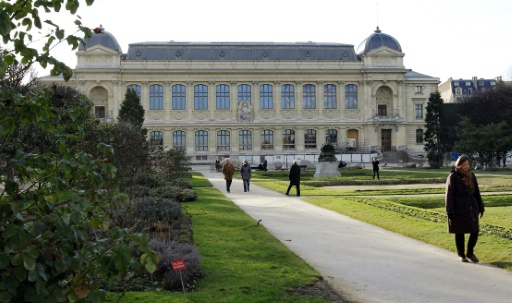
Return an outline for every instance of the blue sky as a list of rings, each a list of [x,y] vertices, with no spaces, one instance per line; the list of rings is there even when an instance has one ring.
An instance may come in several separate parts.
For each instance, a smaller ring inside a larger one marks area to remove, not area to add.
[[[276,42],[299,42],[308,41],[352,44],[355,48],[379,26],[382,31],[397,38],[405,54],[404,63],[406,68],[438,78],[444,83],[449,77],[466,79],[476,76],[480,78],[492,78],[499,76],[512,81],[512,1],[508,0],[427,0],[423,1],[409,0],[318,0],[314,1],[294,0],[264,0],[252,1],[230,0],[152,0],[138,1],[114,0],[96,0],[91,7],[83,5],[78,12],[84,24],[92,28],[101,25],[116,37],[123,51],[126,52],[130,43],[150,41],[192,41],[257,42],[267,41]],[[74,68],[76,64],[76,54],[64,43],[54,49],[54,55]],[[62,12],[48,17],[72,34],[74,27],[72,19]],[[50,72],[37,68],[40,77]]]

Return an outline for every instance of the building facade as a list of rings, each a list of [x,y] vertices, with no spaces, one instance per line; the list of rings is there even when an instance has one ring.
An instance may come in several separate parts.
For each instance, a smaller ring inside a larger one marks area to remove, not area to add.
[[[217,158],[229,156],[259,163],[264,156],[271,162],[287,157],[314,160],[323,144],[329,142],[335,145],[340,153],[351,152],[388,151],[405,148],[412,153],[423,153],[423,136],[425,110],[430,93],[437,91],[440,79],[405,69],[403,62],[404,54],[398,41],[378,28],[358,46],[357,51],[352,44],[305,42],[299,43],[204,42],[149,42],[129,44],[128,51],[124,54],[113,35],[99,27],[77,54],[77,63],[71,83],[95,102],[95,116],[105,122],[115,122],[127,89],[132,88],[137,92],[145,109],[145,123],[150,141],[166,148],[184,148],[194,163],[213,163]]]
[[[462,99],[463,97],[468,96],[478,91],[483,91],[494,88],[502,79],[500,75],[494,79],[486,79],[480,78],[480,79],[475,76],[470,79],[463,79],[461,78],[457,80],[450,78],[446,81],[439,85],[439,92],[444,102],[449,103],[453,103]]]

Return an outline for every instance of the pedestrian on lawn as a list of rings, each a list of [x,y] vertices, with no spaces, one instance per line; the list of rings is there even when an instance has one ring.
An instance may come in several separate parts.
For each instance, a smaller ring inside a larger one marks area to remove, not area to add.
[[[249,192],[249,188],[251,175],[252,173],[251,166],[249,165],[247,160],[244,160],[243,164],[240,169],[241,176],[243,181],[244,191],[245,192]]]
[[[475,175],[470,170],[471,165],[469,157],[465,155],[461,155],[457,160],[454,167],[451,171],[446,183],[446,191],[445,202],[448,219],[448,232],[455,235],[455,242],[458,255],[462,262],[468,262],[468,259],[475,263],[480,262],[474,253],[474,248],[477,242],[479,233],[479,218],[482,217],[485,210]],[[470,233],[467,245],[467,249],[465,252],[465,234]]]
[[[377,178],[380,179],[379,172],[379,165],[380,163],[378,158],[374,157],[372,158],[373,174],[373,178],[371,179],[374,179],[377,174]]]
[[[222,169],[223,174],[226,181],[226,187],[228,194],[230,191],[230,189],[233,178],[234,172],[234,167],[229,158],[226,158],[223,166]]]
[[[292,186],[296,186],[296,192],[297,196],[300,196],[300,168],[297,160],[294,160],[289,172],[289,179],[290,181],[289,186],[287,190],[286,195],[289,195],[290,190]]]

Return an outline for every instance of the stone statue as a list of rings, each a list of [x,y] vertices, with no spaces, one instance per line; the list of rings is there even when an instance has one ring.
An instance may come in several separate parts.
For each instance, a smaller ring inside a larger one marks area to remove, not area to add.
[[[251,103],[248,101],[241,101],[239,104],[239,111],[238,109],[239,115],[239,121],[250,122],[252,122],[254,119],[253,111],[252,110]]]

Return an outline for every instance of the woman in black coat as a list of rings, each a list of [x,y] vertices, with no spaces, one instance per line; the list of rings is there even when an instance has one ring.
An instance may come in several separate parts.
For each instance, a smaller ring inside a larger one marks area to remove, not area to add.
[[[289,195],[290,190],[292,186],[296,186],[297,192],[297,196],[300,196],[300,168],[297,162],[297,160],[294,160],[292,165],[290,169],[289,176],[290,183],[286,193],[286,195]]]
[[[462,262],[468,262],[468,258],[475,263],[480,262],[474,253],[474,248],[478,240],[479,228],[479,217],[482,218],[484,211],[484,205],[480,193],[476,177],[470,170],[470,160],[466,155],[461,155],[457,160],[454,168],[447,179],[445,203],[448,217],[448,232],[455,234],[455,241],[458,254]],[[465,234],[470,233],[467,246],[467,251],[465,254]]]

